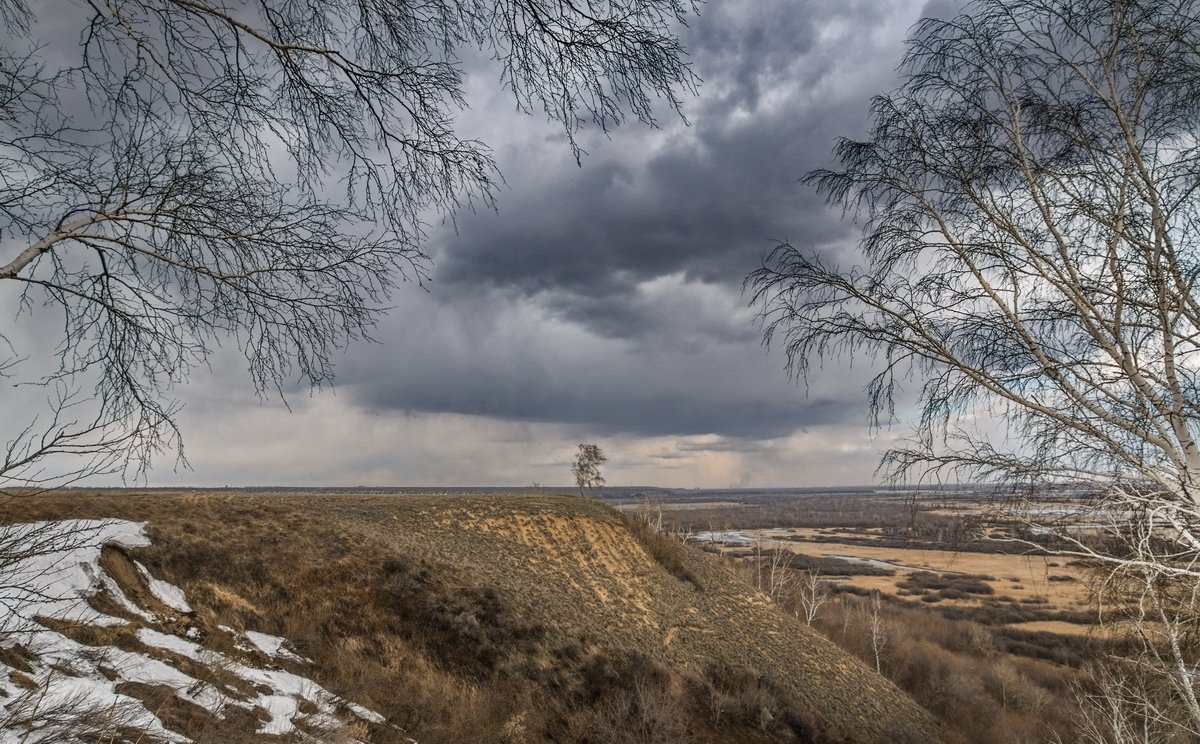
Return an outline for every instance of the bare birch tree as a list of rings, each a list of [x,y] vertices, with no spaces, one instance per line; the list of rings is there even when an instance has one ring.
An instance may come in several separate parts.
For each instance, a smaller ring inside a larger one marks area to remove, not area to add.
[[[98,472],[137,472],[155,452],[180,446],[171,392],[222,343],[244,353],[254,388],[267,395],[299,380],[318,386],[331,380],[333,353],[369,332],[399,281],[423,282],[428,265],[422,246],[427,221],[475,204],[489,205],[499,176],[486,144],[458,135],[454,116],[465,106],[462,50],[482,50],[495,58],[498,84],[510,91],[518,107],[559,121],[578,158],[577,132],[586,124],[606,130],[630,118],[653,124],[659,100],[670,111],[696,82],[672,28],[695,9],[689,0],[605,0],[583,4],[542,0],[436,0],[419,4],[378,0],[268,0],[246,4],[224,0],[113,0],[105,3],[0,1],[0,301],[36,317],[53,334],[43,346],[17,348],[10,327],[0,326],[0,410],[13,411],[16,380],[45,387],[48,411],[33,421],[0,421],[0,485],[33,486]],[[34,361],[48,355],[47,371],[30,371]]]
[[[888,641],[887,636],[887,631],[882,613],[882,601],[880,592],[876,590],[872,592],[866,607],[862,610],[867,630],[876,672],[882,674],[882,663],[885,656]]]
[[[782,604],[792,596],[798,581],[798,573],[790,568],[792,553],[777,547],[768,547],[760,535],[755,544],[755,561],[756,587],[778,604]]]
[[[1196,741],[1197,732],[1181,722],[1187,719],[1174,709],[1178,704],[1178,697],[1162,694],[1159,675],[1142,676],[1137,670],[1119,670],[1104,666],[1094,666],[1086,670],[1072,690],[1079,712],[1072,741],[1082,744],[1168,744]],[[1063,743],[1061,736],[1056,736],[1054,741]]]
[[[598,445],[591,443],[579,443],[577,455],[572,463],[572,473],[582,496],[602,487],[606,481],[602,474],[601,466],[608,461],[606,456]]]
[[[808,570],[803,573],[797,582],[795,594],[799,606],[797,616],[802,617],[810,627],[819,615],[821,608],[829,598],[829,590],[821,579],[819,570]]]
[[[841,140],[835,148],[840,167],[809,173],[806,180],[862,226],[857,256],[840,265],[835,246],[779,246],[746,282],[761,310],[767,340],[783,342],[790,372],[804,376],[815,359],[868,354],[880,365],[869,387],[869,409],[876,422],[893,419],[897,394],[912,380],[920,404],[911,439],[884,455],[881,468],[888,477],[920,479],[945,474],[977,481],[1024,485],[1030,493],[1070,494],[1104,534],[1090,537],[1071,527],[1080,517],[1026,516],[1033,527],[1055,534],[1061,547],[1105,566],[1104,584],[1129,610],[1144,644],[1141,659],[1184,712],[1181,726],[1200,732],[1196,639],[1200,577],[1200,318],[1200,8],[1182,0],[976,0],[957,18],[923,20],[915,28],[901,69],[902,85],[871,103],[872,127],[865,141]]]

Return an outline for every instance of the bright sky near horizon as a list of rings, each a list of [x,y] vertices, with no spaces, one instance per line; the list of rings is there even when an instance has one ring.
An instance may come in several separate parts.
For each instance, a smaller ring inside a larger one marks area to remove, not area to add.
[[[511,96],[498,87],[498,69],[483,58],[464,61],[472,73],[458,133],[490,144],[506,180],[495,211],[460,214],[455,224],[435,224],[428,235],[433,277],[427,288],[401,286],[372,343],[355,343],[338,363],[336,388],[258,401],[237,356],[219,356],[177,392],[185,405],[179,420],[191,469],[174,469],[171,456],[158,459],[147,485],[520,485],[567,482],[577,442],[596,442],[606,450],[608,483],[691,487],[868,484],[886,442],[907,432],[906,421],[872,433],[867,420],[867,360],[834,359],[815,367],[806,387],[787,380],[781,349],[765,349],[740,285],[777,239],[844,252],[851,250],[857,229],[798,180],[809,169],[831,165],[835,138],[863,136],[871,96],[894,88],[905,35],[921,16],[947,13],[952,3],[896,0],[710,0],[682,34],[703,88],[683,104],[690,126],[664,113],[657,131],[634,124],[581,138],[587,154],[578,167],[558,125],[515,112]]]

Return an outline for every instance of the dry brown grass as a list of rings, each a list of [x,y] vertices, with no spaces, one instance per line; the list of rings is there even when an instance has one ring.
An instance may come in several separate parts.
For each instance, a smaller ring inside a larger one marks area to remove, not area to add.
[[[808,541],[780,547],[799,553],[820,558],[835,555],[847,555],[899,564],[938,574],[957,573],[990,577],[986,580],[997,595],[1009,596],[1019,602],[1028,599],[1045,601],[1049,609],[1067,612],[1077,612],[1091,605],[1087,573],[1083,568],[1059,565],[1054,556],[1016,555],[854,545],[832,542]],[[899,569],[891,576],[851,576],[849,584],[863,589],[897,595],[915,571]],[[950,601],[963,606],[982,606],[986,600],[968,594]],[[790,530],[765,531],[765,533],[791,534]]]
[[[175,690],[168,687],[126,682],[117,685],[116,690],[140,701],[170,729],[186,733],[193,741],[206,742],[226,742],[230,744],[247,744],[269,740],[285,742],[300,740],[296,737],[260,737],[253,733],[263,722],[249,710],[230,706],[218,717],[201,707],[178,697]]]
[[[1005,653],[1005,640],[988,627],[964,620],[950,620],[922,608],[911,608],[897,602],[883,602],[881,608],[883,632],[881,653],[883,672],[946,724],[954,741],[970,744],[1043,744],[1059,734],[1063,741],[1073,741],[1076,708],[1069,686],[1076,677],[1073,669],[1064,665]],[[874,657],[869,619],[870,604],[862,598],[842,595],[829,603],[816,625],[845,649],[867,661]]]
[[[767,601],[714,559],[661,537],[636,532],[626,517],[598,503],[562,496],[467,496],[151,493],[71,494],[10,502],[0,512],[6,520],[112,516],[146,522],[153,545],[132,554],[155,574],[184,588],[196,613],[184,621],[220,652],[239,654],[217,624],[286,636],[314,665],[302,671],[330,690],[385,715],[392,726],[371,726],[363,735],[371,741],[461,742],[466,741],[797,741],[856,742],[931,741],[938,737],[936,724],[895,687]],[[161,689],[130,690],[154,699],[198,741],[240,741],[188,708],[162,699]],[[105,557],[130,592],[141,591],[118,551]]]

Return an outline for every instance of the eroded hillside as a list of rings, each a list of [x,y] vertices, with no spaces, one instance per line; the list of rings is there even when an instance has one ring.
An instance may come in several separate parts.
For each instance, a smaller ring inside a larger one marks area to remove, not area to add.
[[[7,520],[116,517],[145,523],[150,545],[129,550],[151,573],[183,588],[193,611],[186,626],[268,634],[289,640],[299,656],[311,659],[311,678],[334,695],[382,715],[389,725],[369,727],[368,740],[433,742],[780,741],[857,742],[936,741],[938,731],[924,712],[903,693],[769,602],[710,557],[646,530],[604,505],[568,496],[435,496],[318,494],[79,494],[14,501],[5,508]],[[179,724],[178,733],[202,741],[212,725],[196,714]],[[244,740],[281,740],[247,725]],[[305,736],[303,726],[281,737]]]

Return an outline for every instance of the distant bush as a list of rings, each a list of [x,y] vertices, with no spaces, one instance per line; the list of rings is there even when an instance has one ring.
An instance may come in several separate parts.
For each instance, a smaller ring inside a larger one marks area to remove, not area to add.
[[[480,677],[490,676],[493,670],[504,665],[507,659],[532,655],[542,646],[546,628],[525,618],[502,599],[493,587],[455,586],[429,567],[397,557],[383,561],[381,590],[387,598],[387,604],[404,625],[415,630],[409,640],[424,646],[447,662]]]
[[[960,620],[968,620],[991,626],[999,626],[1016,623],[1054,620],[1084,624],[1094,623],[1096,619],[1094,613],[1083,611],[1070,611],[1056,610],[1048,606],[1044,606],[1044,602],[1023,600],[1019,603],[1006,603],[991,601],[982,606],[942,605],[939,609],[940,614],[947,619]]]
[[[930,572],[915,572],[897,583],[897,587],[906,589],[915,594],[920,594],[926,591],[937,591],[943,598],[952,599],[962,598],[968,595],[994,595],[994,589],[987,581],[993,581],[995,577],[976,575],[945,573],[940,575]]]
[[[590,656],[578,667],[578,675],[582,683],[581,692],[585,701],[593,704],[613,694],[629,692],[639,685],[666,687],[670,681],[670,673],[662,664],[639,652],[630,650],[625,652],[608,652]]]
[[[1001,627],[995,631],[998,648],[1007,653],[1051,661],[1060,664],[1077,667],[1100,656],[1105,644],[1098,639],[1080,635],[1068,635]]]
[[[755,730],[763,734],[774,734],[774,738],[794,738],[802,742],[818,741],[810,723],[792,709],[787,696],[771,681],[748,667],[723,663],[709,665],[701,674],[690,675],[689,681],[702,705],[701,713],[707,717],[708,724],[719,730],[731,724]]]

